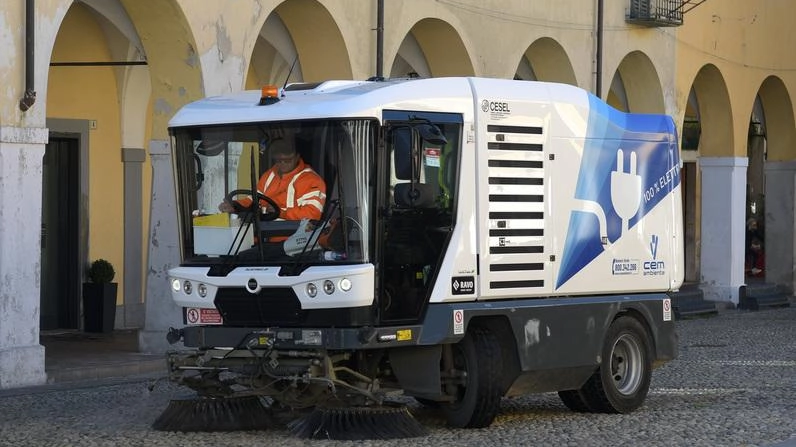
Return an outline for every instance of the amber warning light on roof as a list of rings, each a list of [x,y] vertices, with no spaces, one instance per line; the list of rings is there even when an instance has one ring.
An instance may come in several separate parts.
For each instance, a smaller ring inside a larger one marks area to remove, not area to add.
[[[277,86],[273,85],[264,85],[261,90],[261,97],[259,105],[269,105],[275,103],[279,101],[278,92]]]

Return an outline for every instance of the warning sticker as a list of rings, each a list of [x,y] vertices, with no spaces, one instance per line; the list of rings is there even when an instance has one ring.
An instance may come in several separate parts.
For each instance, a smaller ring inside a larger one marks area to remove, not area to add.
[[[672,319],[671,299],[667,298],[663,300],[663,321],[671,321]]]
[[[453,333],[456,335],[464,334],[464,321],[463,310],[457,309],[453,311]]]
[[[203,325],[220,325],[223,321],[221,316],[217,309],[205,308],[198,308],[190,307],[185,309],[186,324]]]
[[[425,157],[425,165],[431,167],[440,167],[440,150],[436,148],[425,148],[424,153]]]

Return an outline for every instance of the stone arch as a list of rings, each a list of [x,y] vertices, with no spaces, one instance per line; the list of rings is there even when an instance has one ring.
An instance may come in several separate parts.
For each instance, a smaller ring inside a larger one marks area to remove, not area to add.
[[[391,68],[390,77],[400,77],[415,74],[422,77],[471,76],[475,73],[470,57],[460,35],[453,26],[443,20],[435,18],[425,18],[415,23],[401,42]]]
[[[65,290],[78,290],[83,267],[89,260],[101,257],[113,261],[117,272],[115,280],[118,284],[117,303],[121,302],[118,323],[125,327],[140,327],[143,323],[143,313],[140,308],[144,282],[143,267],[145,231],[142,227],[148,213],[148,205],[143,198],[149,196],[149,169],[144,167],[146,163],[146,140],[150,131],[148,113],[151,94],[150,75],[142,42],[122,4],[116,1],[86,0],[69,4],[60,18],[49,56],[50,68],[47,72],[46,105],[47,125],[50,131],[62,137],[67,135],[80,141],[80,148],[75,160],[77,181],[72,176],[63,189],[77,189],[80,200],[71,205],[69,216],[75,216],[75,221],[52,223],[56,231],[72,226],[78,227],[77,250],[69,250],[79,273],[78,277],[64,282]],[[47,311],[46,283],[60,277],[59,268],[50,266],[42,269],[42,310]],[[50,154],[51,162],[63,163],[63,155]],[[52,180],[47,180],[54,168],[45,169],[44,186]],[[47,152],[64,150],[66,146],[48,147]],[[43,252],[42,265],[54,252]],[[62,246],[64,242],[54,239],[51,245]],[[60,306],[57,313],[72,312]],[[43,210],[51,207],[54,203],[43,203]],[[81,321],[67,323],[79,326]],[[58,316],[60,325],[66,320]],[[59,164],[59,170],[68,165]],[[42,196],[47,199],[53,192]]]
[[[177,0],[119,0],[135,26],[146,54],[146,58],[150,73],[151,97],[152,104],[151,125],[148,130],[153,138],[163,140],[167,139],[168,121],[182,105],[200,98],[205,94],[196,43],[190,26],[182,8]]]
[[[621,110],[639,113],[665,113],[665,107],[660,78],[650,58],[644,53],[640,51],[634,51],[627,54],[622,60],[615,71],[606,99],[609,104]]]
[[[772,75],[763,81],[758,92],[758,96],[762,106],[767,144],[767,161],[781,161],[796,160],[796,150],[794,146],[796,142],[796,120],[794,120],[793,103],[787,88],[781,79]]]
[[[544,37],[536,40],[527,48],[517,67],[515,79],[532,80],[567,83],[574,86],[578,85],[574,69],[565,49],[554,39],[548,37]]]
[[[245,84],[247,89],[257,89],[266,84],[276,84],[280,85],[287,81],[292,82],[300,82],[304,80],[297,50],[288,29],[278,14],[273,13],[268,16],[259,33],[253,50]]]
[[[346,45],[341,30],[328,10],[316,0],[292,0],[281,3],[272,13],[277,18],[267,20],[260,34],[264,40],[258,40],[259,50],[254,56],[265,60],[258,60],[256,67],[268,66],[267,60],[271,62],[270,76],[285,76],[296,55],[300,66],[301,81],[315,82],[331,79],[351,79],[353,73]],[[280,21],[289,35],[277,28]]]
[[[781,79],[775,76],[770,76],[763,80],[756,96],[755,105],[751,114],[748,141],[749,170],[747,177],[747,217],[756,218],[762,237],[763,254],[765,266],[761,276],[767,281],[792,289],[794,285],[793,263],[795,257],[793,228],[796,218],[794,203],[796,188],[793,180],[796,175],[796,152],[794,148],[796,128],[794,123],[793,104],[787,88]]]
[[[709,64],[702,67],[697,74],[693,82],[693,89],[698,102],[698,112],[700,133],[699,146],[699,152],[702,157],[734,156],[733,150],[734,146],[732,111],[728,89],[722,74],[715,65]]]

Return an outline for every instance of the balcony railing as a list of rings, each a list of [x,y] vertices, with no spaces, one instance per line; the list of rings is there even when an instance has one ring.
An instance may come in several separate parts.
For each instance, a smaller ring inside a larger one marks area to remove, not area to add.
[[[626,18],[626,22],[650,27],[671,26],[679,26],[683,24],[683,17],[685,13],[705,2],[707,0],[630,0],[630,6],[628,14]]]

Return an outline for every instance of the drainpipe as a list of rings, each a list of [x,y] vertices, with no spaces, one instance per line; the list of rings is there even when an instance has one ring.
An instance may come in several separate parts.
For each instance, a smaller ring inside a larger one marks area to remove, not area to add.
[[[595,91],[597,97],[601,97],[602,75],[602,62],[603,40],[603,0],[597,0],[597,19],[596,42],[596,86]]]
[[[28,110],[35,103],[36,95],[34,81],[35,44],[34,37],[35,24],[34,17],[34,0],[26,0],[25,7],[25,55],[25,90],[23,98],[19,102],[20,109],[24,112]]]
[[[384,0],[377,0],[377,21],[376,62],[376,78],[383,78],[383,51],[384,29]]]

